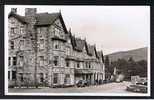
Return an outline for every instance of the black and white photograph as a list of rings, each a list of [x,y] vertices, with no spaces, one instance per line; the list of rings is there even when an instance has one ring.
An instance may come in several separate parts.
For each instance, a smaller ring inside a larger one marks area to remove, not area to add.
[[[150,96],[151,85],[150,82],[150,20],[150,6],[82,6],[38,5],[5,5],[5,95],[34,95],[51,96],[55,95],[72,96]]]

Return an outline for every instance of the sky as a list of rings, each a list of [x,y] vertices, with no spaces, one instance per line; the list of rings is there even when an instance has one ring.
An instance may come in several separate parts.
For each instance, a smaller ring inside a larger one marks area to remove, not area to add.
[[[72,33],[76,36],[86,40],[89,43],[93,45],[94,43],[96,46],[97,50],[103,50],[103,54],[108,54],[119,51],[125,51],[144,47],[148,47],[150,44],[150,7],[148,6],[52,6],[54,5],[47,6],[28,6],[9,5],[5,6],[5,13],[7,14],[10,12],[11,8],[17,8],[17,13],[23,16],[25,12],[25,8],[37,8],[37,12],[39,13],[46,12],[50,13],[57,12],[61,11],[63,19],[68,30],[71,28]]]

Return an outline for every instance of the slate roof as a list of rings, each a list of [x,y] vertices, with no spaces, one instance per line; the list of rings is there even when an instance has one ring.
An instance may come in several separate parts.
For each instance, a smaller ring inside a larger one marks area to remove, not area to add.
[[[60,15],[60,13],[50,13],[52,14],[46,13],[39,13],[41,14],[36,14],[36,16],[35,16],[37,21],[36,24],[37,25],[49,25],[53,23]]]
[[[95,46],[93,45],[87,44],[87,51],[88,55],[93,56],[95,52]]]
[[[82,52],[83,49],[85,45],[85,40],[79,39],[81,38],[76,38],[75,36],[71,36],[71,40],[74,51],[75,50]]]
[[[65,33],[68,33],[66,28],[65,24],[61,15],[61,13],[37,13],[34,17],[36,18],[36,22],[35,25],[38,26],[47,25],[51,25],[57,18],[61,18],[60,19],[62,23],[62,25],[64,28]],[[12,12],[11,11],[8,17],[11,17],[12,16],[16,18],[21,22],[27,24],[31,22],[28,22],[28,18],[27,20],[25,16],[22,16]]]
[[[28,23],[28,22],[24,16],[21,16],[12,12],[10,12],[8,16],[9,19],[11,16],[14,16],[16,19],[25,24]]]
[[[49,25],[53,23],[60,15],[60,13],[50,13],[52,14],[46,13],[39,13],[34,16],[35,17],[37,22],[36,23],[35,25]],[[16,18],[20,21],[25,23],[29,23],[28,20],[27,21],[25,16],[22,16],[12,12],[11,11],[8,17],[14,16]]]

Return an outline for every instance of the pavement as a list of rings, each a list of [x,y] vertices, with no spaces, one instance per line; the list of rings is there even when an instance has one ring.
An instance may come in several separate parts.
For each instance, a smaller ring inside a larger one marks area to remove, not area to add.
[[[94,85],[86,87],[81,87],[83,88],[79,87],[81,88],[75,87],[59,88],[51,88],[45,87],[47,88],[37,88],[39,89],[33,88],[10,88],[8,89],[8,93],[131,93],[132,95],[132,92],[126,91],[126,86],[130,85],[130,82],[122,82],[120,83],[110,83],[94,86]],[[142,93],[133,93],[134,95],[137,94],[144,94]]]

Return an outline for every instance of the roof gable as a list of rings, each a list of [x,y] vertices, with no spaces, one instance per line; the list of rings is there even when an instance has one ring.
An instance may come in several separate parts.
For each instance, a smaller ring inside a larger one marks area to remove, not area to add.
[[[40,14],[36,14],[36,16],[35,16],[37,21],[35,25],[38,26],[51,25],[52,24],[59,18],[60,21],[65,32],[65,33],[69,33],[67,31],[67,29],[63,20],[61,13],[38,13]]]
[[[24,24],[27,24],[28,23],[25,17],[23,16],[21,16],[12,12],[10,12],[8,16],[8,18],[13,17],[17,19],[19,21]]]
[[[36,18],[36,22],[35,25],[37,26],[41,26],[50,25],[54,23],[54,21],[57,21],[55,20],[59,18],[62,25],[66,34],[67,32],[68,34],[67,29],[63,20],[61,13],[37,13],[34,17]],[[16,18],[21,22],[25,24],[26,24],[31,22],[28,22],[27,18],[25,16],[21,16],[15,13],[11,12],[10,13],[8,16],[8,18],[12,16]]]

